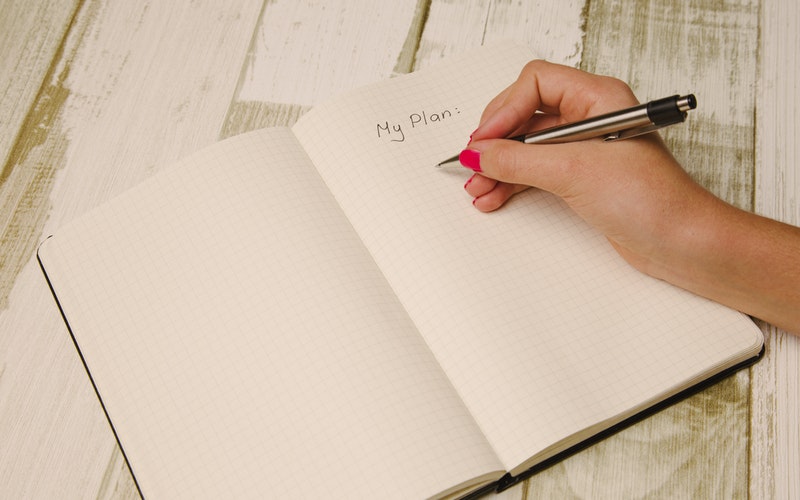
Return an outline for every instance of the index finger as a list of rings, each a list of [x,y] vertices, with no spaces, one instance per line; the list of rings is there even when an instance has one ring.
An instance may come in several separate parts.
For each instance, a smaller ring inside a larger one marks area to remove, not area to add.
[[[515,131],[528,129],[535,124],[540,128],[561,123],[577,121],[639,103],[628,85],[618,79],[596,75],[573,68],[540,60],[534,60],[525,65],[516,81],[497,96],[488,104],[482,116],[480,125],[472,135],[472,140],[508,137]],[[543,119],[542,112],[550,116]]]

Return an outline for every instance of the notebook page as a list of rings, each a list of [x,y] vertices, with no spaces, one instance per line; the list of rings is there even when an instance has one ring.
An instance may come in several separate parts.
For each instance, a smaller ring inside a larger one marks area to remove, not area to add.
[[[502,467],[406,314],[288,129],[268,129],[229,139],[191,157],[58,232],[40,247],[41,259],[145,498],[322,497],[336,496],[421,498]]]
[[[293,129],[333,192],[507,468],[516,467],[533,454],[549,455],[580,438],[576,434],[596,425],[607,426],[714,371],[755,355],[761,346],[761,333],[745,316],[638,273],[619,258],[605,239],[575,216],[559,199],[534,189],[518,196],[500,211],[484,215],[473,208],[462,188],[471,172],[464,168],[438,169],[432,166],[462,150],[486,103],[514,80],[531,53],[521,47],[483,48],[457,61],[372,86],[311,111]]]

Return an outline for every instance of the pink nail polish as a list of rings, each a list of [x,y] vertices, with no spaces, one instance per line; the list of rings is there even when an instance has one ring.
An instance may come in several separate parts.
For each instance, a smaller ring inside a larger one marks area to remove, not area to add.
[[[470,184],[473,180],[474,179],[474,175],[473,174],[463,186],[465,190]]]
[[[480,152],[476,150],[469,149],[465,149],[460,153],[459,158],[460,163],[464,166],[471,169],[476,172],[482,172],[480,165]]]

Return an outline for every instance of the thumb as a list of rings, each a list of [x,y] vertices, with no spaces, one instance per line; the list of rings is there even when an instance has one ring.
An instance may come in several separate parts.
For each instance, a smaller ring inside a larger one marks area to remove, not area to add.
[[[489,178],[508,183],[526,185],[542,189],[563,197],[579,175],[581,166],[593,155],[594,144],[588,144],[594,141],[585,141],[580,144],[575,143],[542,145],[532,145],[510,140],[495,139],[472,142],[459,156],[462,165]]]

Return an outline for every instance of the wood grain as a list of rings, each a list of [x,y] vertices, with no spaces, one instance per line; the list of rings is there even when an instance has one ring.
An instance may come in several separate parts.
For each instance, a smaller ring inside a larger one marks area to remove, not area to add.
[[[699,3],[683,3],[664,0],[603,0],[590,2],[582,68],[588,71],[615,76],[629,83],[641,101],[690,91],[696,94],[700,105],[684,126],[661,131],[676,157],[699,182],[728,201],[748,209],[752,204],[754,87],[757,60],[758,6],[757,1],[726,1]],[[743,497],[747,494],[749,409],[749,377],[747,372],[741,372],[622,433],[618,438],[630,444],[608,440],[591,453],[601,456],[603,447],[619,447],[614,470],[625,478],[648,478],[629,481],[603,481],[585,471],[579,471],[587,479],[594,478],[593,494],[612,497],[625,496],[715,498]]]
[[[466,2],[457,2],[434,0],[431,4],[415,60],[415,69],[420,69],[445,57],[487,43],[510,40],[529,45],[539,57],[553,61],[574,66],[579,63],[582,50],[583,32],[583,2],[552,2],[545,0],[518,2],[487,0],[474,0]]]
[[[0,0],[0,229],[0,497],[67,497],[134,498],[138,495],[100,407],[32,256],[38,241],[54,228],[136,183],[175,160],[215,140],[258,127],[291,124],[313,104],[342,91],[432,64],[444,57],[498,39],[512,39],[528,44],[543,58],[619,77],[631,83],[640,100],[681,92],[695,92],[701,105],[685,126],[671,128],[663,134],[692,176],[731,203],[796,224],[800,222],[800,180],[796,142],[799,127],[797,91],[800,7],[784,0],[720,0],[684,3],[667,0],[516,1],[504,0],[405,0],[394,2],[303,0],[226,0],[222,2],[110,2],[106,0]],[[765,324],[767,354],[750,376],[745,371],[540,473],[498,498],[559,497],[725,497],[800,498],[800,439],[797,422],[800,396],[800,341]]]
[[[602,0],[591,2],[582,68],[592,72],[615,76],[629,83],[641,101],[679,93],[695,93],[699,104],[685,126],[670,128],[661,132],[684,167],[702,184],[729,202],[746,209],[752,209],[753,149],[753,128],[758,30],[758,0],[731,0],[693,3],[664,0]]]
[[[47,189],[48,167],[41,164],[35,168],[26,168],[19,166],[30,151],[44,141],[52,126],[52,121],[63,101],[64,95],[57,75],[52,74],[51,62],[63,48],[63,38],[68,29],[79,2],[7,2],[0,6],[0,45],[0,108],[0,200],[0,309],[7,307],[7,297],[14,279],[29,256],[33,241],[24,220],[37,219],[39,227],[46,210],[31,193]]]
[[[0,485],[4,498],[126,496],[134,489],[108,426],[48,290],[32,257],[37,241],[50,230],[134,184],[175,159],[216,140],[235,89],[262,2],[233,0],[226,2],[86,2],[79,11],[43,86],[25,120],[48,126],[42,137],[28,131],[12,152],[13,167],[5,186],[2,210],[13,212],[14,220],[5,224],[2,255],[21,264],[17,276],[4,276],[3,286],[14,280],[7,307],[0,316],[0,358],[3,364],[0,382],[0,442],[11,451],[0,454]]]
[[[344,91],[390,77],[398,63],[409,34],[419,28],[414,24],[417,0],[407,0],[388,2],[350,2],[343,0],[321,2],[317,0],[277,0],[266,4],[259,27],[254,35],[249,51],[246,70],[235,99],[240,102],[253,101],[308,106]]]
[[[300,2],[285,1],[266,2],[247,52],[247,58],[220,137],[226,137],[258,128],[274,126],[290,126],[315,103],[325,98],[365,84],[388,78],[399,72],[407,72],[415,53],[418,34],[426,19],[428,6],[425,0],[407,0],[388,3],[308,0]]]
[[[23,125],[31,105],[45,80],[53,59],[61,46],[64,35],[69,29],[70,21],[80,4],[78,0],[71,1],[45,0],[32,2],[23,0],[1,0],[0,5],[0,65],[0,128],[0,185],[9,174],[8,156],[16,139],[29,131]]]
[[[800,4],[779,0],[761,0],[760,64],[757,90],[755,200],[755,212],[796,225],[800,224],[800,154],[797,143],[800,132],[800,97],[797,90],[798,69],[800,65]],[[765,358],[753,368],[750,455],[750,494],[752,498],[800,498],[800,352],[800,338],[764,324],[767,348]]]

